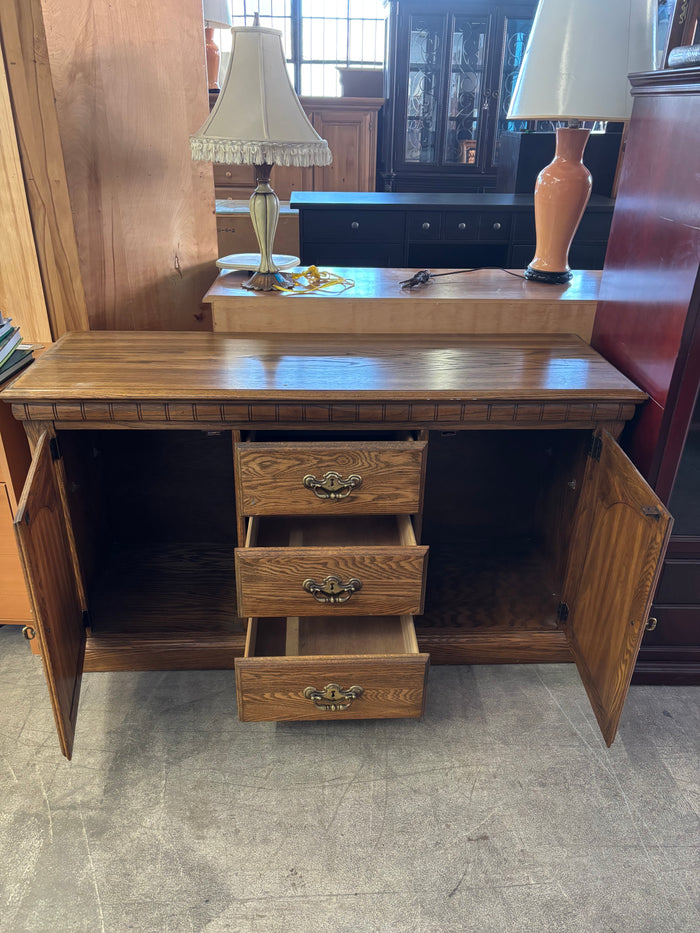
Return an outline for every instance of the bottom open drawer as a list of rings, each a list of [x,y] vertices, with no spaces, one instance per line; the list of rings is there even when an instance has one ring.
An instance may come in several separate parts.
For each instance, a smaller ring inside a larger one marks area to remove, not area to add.
[[[331,617],[250,619],[244,657],[235,661],[239,719],[246,721],[278,721],[340,719],[416,718],[423,714],[429,654],[419,654],[412,616],[388,616],[384,617]]]

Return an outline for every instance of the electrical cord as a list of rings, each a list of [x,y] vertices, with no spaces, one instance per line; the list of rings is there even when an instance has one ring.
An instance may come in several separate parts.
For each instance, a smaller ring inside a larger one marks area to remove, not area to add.
[[[401,282],[400,284],[402,288],[413,288],[424,285],[429,284],[432,279],[441,276],[453,275],[480,271],[480,268],[469,268],[471,269],[453,270],[448,272],[438,273],[434,273],[426,269],[418,271],[410,278]],[[521,278],[526,281],[525,276],[503,268],[499,270],[512,276]]]

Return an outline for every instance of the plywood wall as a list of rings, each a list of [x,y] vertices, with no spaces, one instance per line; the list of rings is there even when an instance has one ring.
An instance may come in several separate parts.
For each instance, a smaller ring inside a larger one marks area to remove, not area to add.
[[[51,337],[25,191],[4,63],[0,59],[0,180],[0,229],[3,233],[0,257],[0,312],[12,318],[15,324],[21,327],[24,340],[31,343],[50,341]]]
[[[89,322],[92,329],[206,329],[210,326],[201,309],[201,298],[216,275],[217,242],[211,165],[190,160],[189,137],[206,119],[208,107],[201,0],[170,0],[170,4],[145,0],[42,0],[49,58]]]
[[[45,342],[69,330],[83,330],[89,327],[70,205],[44,32],[40,0],[0,0],[0,44],[2,53],[0,93],[0,229],[3,234],[0,258],[0,307],[21,327],[25,341]]]

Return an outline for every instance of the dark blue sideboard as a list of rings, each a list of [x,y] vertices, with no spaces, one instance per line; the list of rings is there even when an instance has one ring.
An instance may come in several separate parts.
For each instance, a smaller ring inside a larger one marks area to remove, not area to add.
[[[300,258],[303,265],[412,268],[419,267],[442,268],[475,267],[524,268],[534,256],[535,238],[533,196],[528,194],[483,194],[356,192],[302,192],[292,192],[290,207],[299,211]],[[570,250],[570,266],[580,269],[602,269],[615,200],[594,194],[590,200]]]

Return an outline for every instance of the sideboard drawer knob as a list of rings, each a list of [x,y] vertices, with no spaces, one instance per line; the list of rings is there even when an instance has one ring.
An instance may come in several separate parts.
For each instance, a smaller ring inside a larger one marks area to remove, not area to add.
[[[426,231],[430,229],[430,223],[428,222],[424,222],[422,225],[422,229]]]
[[[353,221],[350,226],[351,226],[351,229],[355,230],[359,229],[359,222],[355,221]]]
[[[501,225],[500,222],[497,222],[493,224],[493,229],[497,231],[501,229]]]
[[[458,225],[458,229],[459,231],[463,231],[466,230],[466,223],[462,222],[461,221]]]

